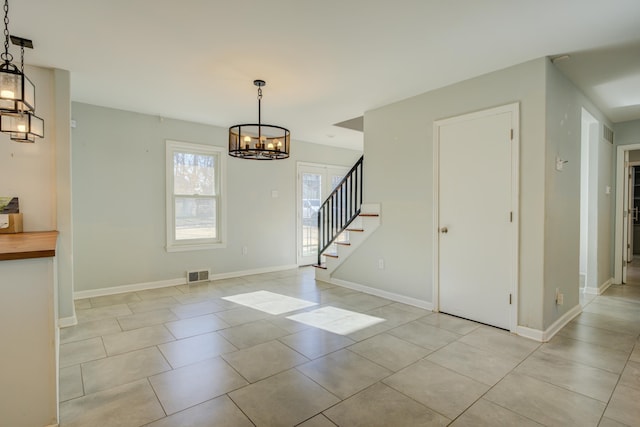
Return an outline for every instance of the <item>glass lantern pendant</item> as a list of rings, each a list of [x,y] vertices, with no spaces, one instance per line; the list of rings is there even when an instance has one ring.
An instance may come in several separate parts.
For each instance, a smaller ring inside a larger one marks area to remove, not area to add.
[[[35,142],[35,137],[44,137],[44,120],[28,112],[20,114],[6,114],[0,115],[0,132],[9,133],[12,140],[20,142]]]
[[[33,112],[35,109],[35,87],[31,81],[14,65],[9,62],[5,62],[0,65],[0,112],[5,113],[17,113],[25,111]]]
[[[9,41],[21,47],[22,60],[24,53],[24,48],[34,48],[31,40],[9,35],[8,25],[9,21],[8,16],[8,0],[4,1],[4,22],[5,26],[4,31],[5,40],[4,45],[4,51],[0,55],[2,62],[0,65],[0,114],[30,112],[35,112],[35,87],[31,81],[24,75],[23,66],[19,69],[16,65],[12,63],[13,57],[9,52]]]

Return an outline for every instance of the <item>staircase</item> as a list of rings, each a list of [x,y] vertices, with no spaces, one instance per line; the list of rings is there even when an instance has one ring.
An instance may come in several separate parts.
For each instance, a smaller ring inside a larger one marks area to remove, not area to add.
[[[332,274],[339,265],[354,252],[357,247],[369,237],[380,224],[380,206],[376,204],[362,204],[363,174],[363,157],[361,157],[328,197],[321,206],[318,212],[318,256],[316,274],[316,279],[320,280],[329,281]]]

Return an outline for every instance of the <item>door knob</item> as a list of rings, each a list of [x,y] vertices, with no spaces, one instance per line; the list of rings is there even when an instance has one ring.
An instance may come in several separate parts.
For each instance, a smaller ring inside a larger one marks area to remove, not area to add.
[[[444,234],[448,233],[448,229],[445,225],[445,227],[441,227],[440,230],[440,232]]]

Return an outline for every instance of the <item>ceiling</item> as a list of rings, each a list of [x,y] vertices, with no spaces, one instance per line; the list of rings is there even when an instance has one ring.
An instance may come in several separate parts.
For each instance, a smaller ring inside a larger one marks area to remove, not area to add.
[[[289,127],[295,140],[362,149],[362,132],[333,125],[362,116],[365,111],[482,74],[541,57],[572,53],[570,59],[556,63],[596,101],[606,115],[614,121],[640,119],[640,0],[396,0],[392,1],[374,0],[181,0],[14,0],[10,2],[10,33],[33,40],[35,49],[26,53],[26,63],[71,70],[72,100],[87,103],[226,127],[257,120],[256,90],[253,79],[266,79],[262,104],[262,122]]]

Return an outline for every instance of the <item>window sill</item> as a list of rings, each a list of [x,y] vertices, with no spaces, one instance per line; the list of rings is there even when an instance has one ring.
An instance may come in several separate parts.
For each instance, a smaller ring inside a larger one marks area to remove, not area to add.
[[[178,252],[193,251],[204,250],[219,249],[226,248],[226,243],[204,243],[200,244],[184,244],[166,245],[166,252]]]

